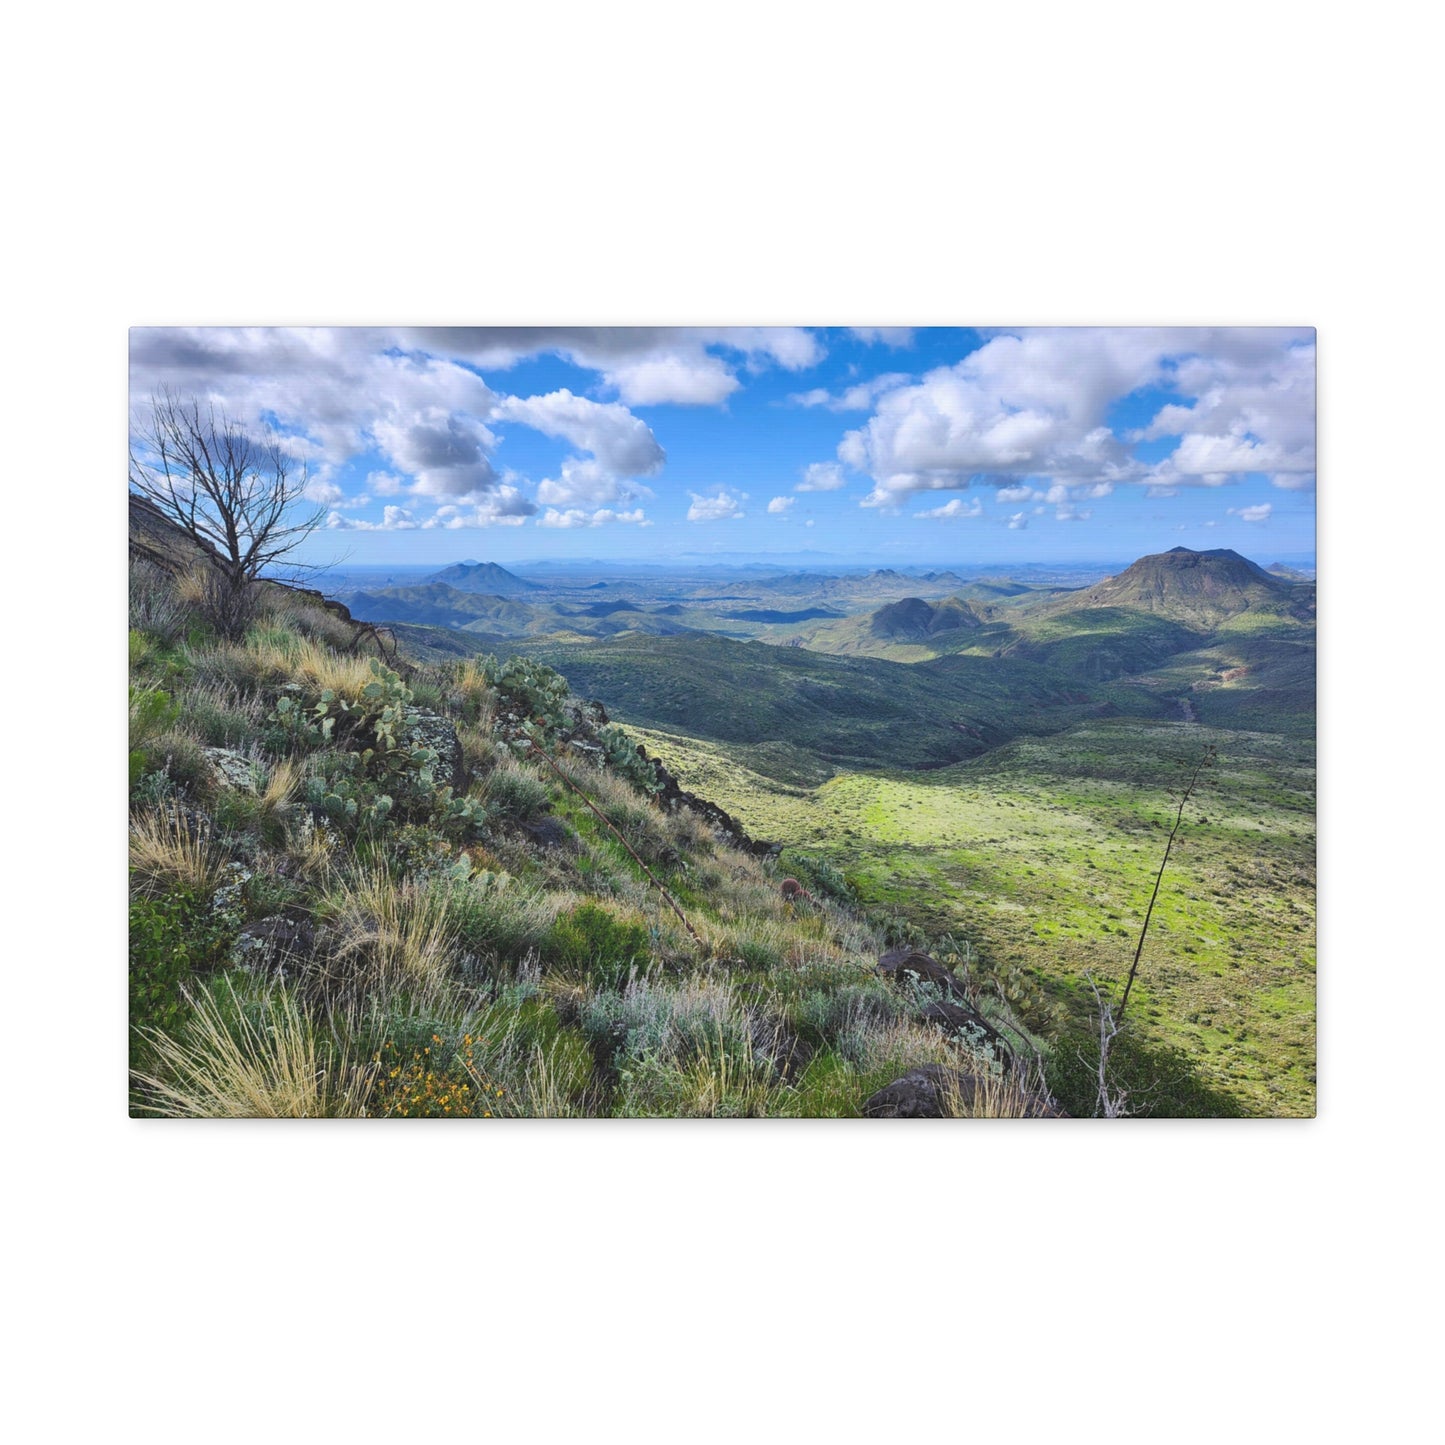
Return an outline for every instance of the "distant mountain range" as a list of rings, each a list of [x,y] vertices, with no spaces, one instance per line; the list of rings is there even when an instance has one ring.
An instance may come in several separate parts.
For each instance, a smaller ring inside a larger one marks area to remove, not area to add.
[[[1226,690],[1191,702],[1202,714],[1239,702],[1302,719],[1313,707],[1314,581],[1266,569],[1230,549],[1197,551],[1181,547],[1142,558],[1090,586],[993,575],[968,581],[958,571],[907,572],[886,568],[848,575],[797,572],[694,586],[686,575],[650,584],[635,575],[601,587],[529,583],[494,563],[464,562],[443,569],[419,585],[375,588],[348,597],[354,616],[394,626],[448,629],[436,646],[451,654],[459,633],[487,650],[524,643],[568,649],[568,667],[587,677],[575,648],[632,638],[640,648],[660,638],[717,636],[848,658],[871,658],[912,665],[937,660],[941,672],[964,666],[974,681],[988,676],[988,660],[1044,668],[1065,691],[1164,671],[1161,690],[1226,678]],[[656,655],[673,667],[691,653],[681,639],[674,650]],[[732,706],[709,687],[707,706]],[[662,721],[631,698],[638,715]],[[629,646],[630,668],[641,654]],[[703,651],[712,661],[729,654]]]

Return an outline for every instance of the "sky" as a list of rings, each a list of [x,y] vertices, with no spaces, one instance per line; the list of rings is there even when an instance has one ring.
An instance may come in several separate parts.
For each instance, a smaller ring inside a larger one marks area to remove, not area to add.
[[[330,328],[134,328],[130,335],[131,416],[143,422],[152,397],[166,391],[211,404],[259,436],[272,434],[307,476],[307,499],[324,520],[297,554],[303,562],[401,566],[473,559],[509,563],[575,558],[611,560],[810,553],[859,563],[978,565],[1122,561],[1175,547],[1231,547],[1263,563],[1313,557],[1315,522],[1315,338],[1312,328],[526,328],[342,327]]]

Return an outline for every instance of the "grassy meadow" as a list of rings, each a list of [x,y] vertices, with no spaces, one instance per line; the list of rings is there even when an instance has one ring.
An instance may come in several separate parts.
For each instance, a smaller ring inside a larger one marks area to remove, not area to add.
[[[1204,1080],[1254,1114],[1311,1114],[1314,1108],[1315,836],[1313,745],[1309,740],[1170,722],[1112,719],[1083,724],[1046,739],[1021,739],[968,762],[929,771],[841,772],[816,785],[782,782],[748,767],[746,748],[640,728],[631,731],[689,787],[717,800],[759,837],[783,841],[841,867],[865,906],[906,917],[929,932],[964,938],[988,970],[1005,977],[1021,973],[1043,991],[1043,1016],[1078,1018],[1088,998],[1084,972],[1115,982],[1127,972],[1182,785],[1181,767],[1212,742],[1220,757],[1196,803],[1191,802],[1156,905],[1136,993],[1143,1032],[1188,1054]]]

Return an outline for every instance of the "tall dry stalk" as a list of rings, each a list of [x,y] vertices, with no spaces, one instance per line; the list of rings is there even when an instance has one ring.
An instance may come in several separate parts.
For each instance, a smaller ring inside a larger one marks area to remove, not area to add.
[[[1097,1067],[1097,1100],[1099,1113],[1108,1118],[1122,1117],[1128,1112],[1126,1092],[1113,1087],[1110,1077],[1110,1065],[1113,1048],[1125,1025],[1124,1015],[1137,974],[1154,909],[1171,852],[1182,825],[1185,808],[1199,786],[1202,774],[1217,763],[1217,747],[1209,743],[1198,759],[1180,798],[1174,823],[1166,843],[1117,1013],[1104,997],[1092,976],[1085,974],[1095,998],[1099,1048]]]

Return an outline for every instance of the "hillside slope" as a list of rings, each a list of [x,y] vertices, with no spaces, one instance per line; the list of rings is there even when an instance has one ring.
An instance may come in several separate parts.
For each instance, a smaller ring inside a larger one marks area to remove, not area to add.
[[[788,857],[795,879],[644,757],[599,708],[571,696],[562,677],[530,659],[416,661],[316,596],[262,583],[255,597],[258,619],[239,643],[217,642],[190,574],[208,563],[173,536],[146,541],[141,525],[130,584],[130,971],[132,1112],[171,1117],[844,1116],[1037,1115],[1057,1112],[1038,1075],[1007,1066],[1027,1036],[1001,1003],[933,960],[886,954],[888,938],[855,907],[839,874],[815,858]]]
[[[966,759],[1019,734],[1055,731],[1106,708],[1162,716],[1169,706],[1152,695],[1110,688],[1082,689],[1027,661],[958,657],[917,667],[875,659],[839,657],[695,634],[676,638],[629,638],[567,646],[550,643],[518,644],[519,648],[564,672],[587,695],[599,698],[618,716],[645,727],[752,745],[783,742],[834,767],[936,767]]]

